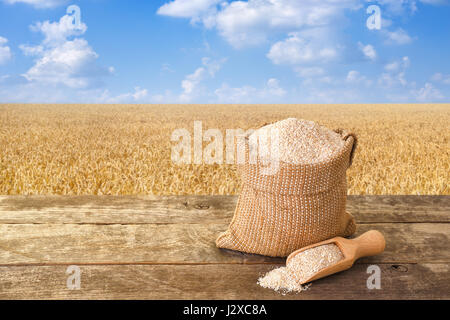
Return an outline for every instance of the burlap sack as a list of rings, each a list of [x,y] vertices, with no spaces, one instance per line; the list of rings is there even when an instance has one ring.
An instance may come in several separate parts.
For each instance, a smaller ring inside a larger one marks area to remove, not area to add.
[[[346,212],[346,198],[347,194],[346,171],[351,164],[357,140],[355,135],[339,130],[335,130],[345,142],[343,148],[331,158],[322,163],[299,165],[280,162],[279,169],[275,175],[266,175],[261,173],[262,163],[249,164],[248,147],[246,147],[246,162],[238,167],[243,185],[234,216],[227,231],[221,234],[216,241],[217,247],[235,250],[243,252],[278,257],[285,257],[299,248],[337,236],[350,236],[355,232],[356,228],[353,216]]]

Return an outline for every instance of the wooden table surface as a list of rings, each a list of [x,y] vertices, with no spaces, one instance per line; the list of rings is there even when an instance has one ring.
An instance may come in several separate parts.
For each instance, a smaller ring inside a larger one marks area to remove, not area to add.
[[[256,283],[257,279],[266,272],[283,264],[284,260],[217,249],[214,242],[218,234],[226,229],[232,217],[237,198],[233,196],[146,196],[126,197],[104,196],[0,196],[0,299],[450,299],[450,249],[450,196],[349,196],[347,209],[354,214],[358,224],[357,235],[374,228],[385,234],[387,244],[385,252],[378,256],[361,259],[349,270],[313,283],[309,290],[301,293],[284,295],[259,287]],[[381,289],[368,290],[366,282],[369,275],[366,268],[371,265],[378,265],[381,270]],[[79,290],[68,290],[66,269],[72,265],[78,266],[81,273]]]

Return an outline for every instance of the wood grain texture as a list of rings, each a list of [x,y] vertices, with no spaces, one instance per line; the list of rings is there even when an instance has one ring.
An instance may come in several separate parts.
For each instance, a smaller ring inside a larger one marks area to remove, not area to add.
[[[202,223],[227,223],[231,220],[237,200],[236,196],[129,196],[125,197],[117,196],[0,196],[0,224],[44,224],[48,223],[71,224],[133,224]],[[442,222],[450,223],[450,196],[348,196],[347,210],[352,213],[359,224],[370,223],[384,223],[401,222],[405,223]]]
[[[398,299],[450,299],[450,251],[448,247],[450,232],[450,196],[349,196],[348,209],[355,217],[358,223],[357,235],[371,229],[380,230],[386,238],[387,245],[384,254],[362,259],[350,270],[315,282],[309,291],[298,294],[281,295],[260,287],[256,283],[258,276],[285,263],[283,258],[273,258],[217,249],[214,242],[218,234],[226,229],[232,217],[237,198],[233,196],[171,196],[163,197],[145,196],[123,197],[95,196],[0,196],[0,299]],[[78,265],[82,270],[82,288],[79,292],[66,289],[66,269],[68,265]],[[367,290],[367,268],[371,264],[378,264],[382,271],[382,290]]]
[[[0,299],[450,299],[450,269],[448,264],[406,264],[400,265],[380,264],[381,274],[381,290],[368,290],[366,284],[368,276],[367,270],[368,264],[359,264],[348,270],[330,277],[315,281],[308,290],[300,293],[283,295],[257,285],[257,279],[277,265],[133,265],[93,266],[81,266],[81,290],[68,290],[66,284],[67,279],[66,266],[34,266],[0,267]]]
[[[285,260],[255,255],[246,255],[236,252],[216,249],[215,240],[218,234],[227,228],[226,224],[165,224],[119,225],[39,224],[7,224],[0,226],[0,265],[41,264],[97,264],[134,263],[163,264],[207,264],[280,263]],[[450,252],[448,248],[450,233],[450,224],[440,223],[407,224],[397,223],[395,224],[365,224],[358,227],[357,235],[371,229],[377,229],[385,235],[387,244],[385,252],[380,255],[362,259],[361,262],[376,263],[389,263],[450,262]]]

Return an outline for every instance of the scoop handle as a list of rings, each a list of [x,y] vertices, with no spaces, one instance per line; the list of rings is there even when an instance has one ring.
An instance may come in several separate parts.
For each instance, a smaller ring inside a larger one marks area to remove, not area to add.
[[[385,239],[383,235],[379,231],[371,230],[366,232],[360,236],[352,240],[356,244],[356,248],[355,259],[368,256],[373,256],[379,254],[383,252],[385,248]]]

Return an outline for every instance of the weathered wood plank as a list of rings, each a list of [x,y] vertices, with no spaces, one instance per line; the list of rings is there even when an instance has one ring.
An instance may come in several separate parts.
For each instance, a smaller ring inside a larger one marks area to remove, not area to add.
[[[387,222],[385,223],[398,222],[406,223],[415,222],[450,222],[450,196],[424,196],[405,195],[401,196],[348,196],[348,209],[355,217],[358,223],[378,223]]]
[[[78,225],[60,224],[52,225],[40,224],[36,225],[28,224],[0,225],[0,265],[41,264],[91,264],[136,263],[161,264],[202,264],[221,263],[225,264],[262,263],[280,263],[284,260],[254,255],[249,255],[217,249],[214,242],[218,234],[227,228],[227,224],[154,224],[132,225]],[[361,224],[358,229],[358,234],[372,229],[380,230],[386,237],[387,247],[383,254],[373,257],[364,258],[360,262],[373,263],[403,263],[450,262],[450,252],[448,248],[450,232],[450,225],[437,223],[409,224],[384,224]]]
[[[289,294],[284,296],[271,290],[262,288],[256,284],[257,278],[278,265],[196,265],[192,266],[174,265],[125,265],[103,266],[81,266],[81,290],[68,290],[66,284],[66,266],[32,266],[0,267],[0,299],[450,299],[450,271],[449,264],[410,264],[400,265],[380,264],[381,272],[381,290],[368,290],[366,285],[368,264],[359,264],[344,272],[314,282],[308,290],[298,294]]]
[[[109,224],[186,223],[207,223],[228,222],[232,217],[237,198],[232,196],[150,196],[0,196],[0,224],[25,223],[30,223]]]
[[[237,200],[237,196],[89,196],[0,196],[0,224],[48,223],[73,224],[120,224],[177,223],[227,223],[231,220]],[[450,222],[450,196],[348,196],[348,211],[354,215],[358,223],[380,223],[401,222],[405,223],[426,222]]]

